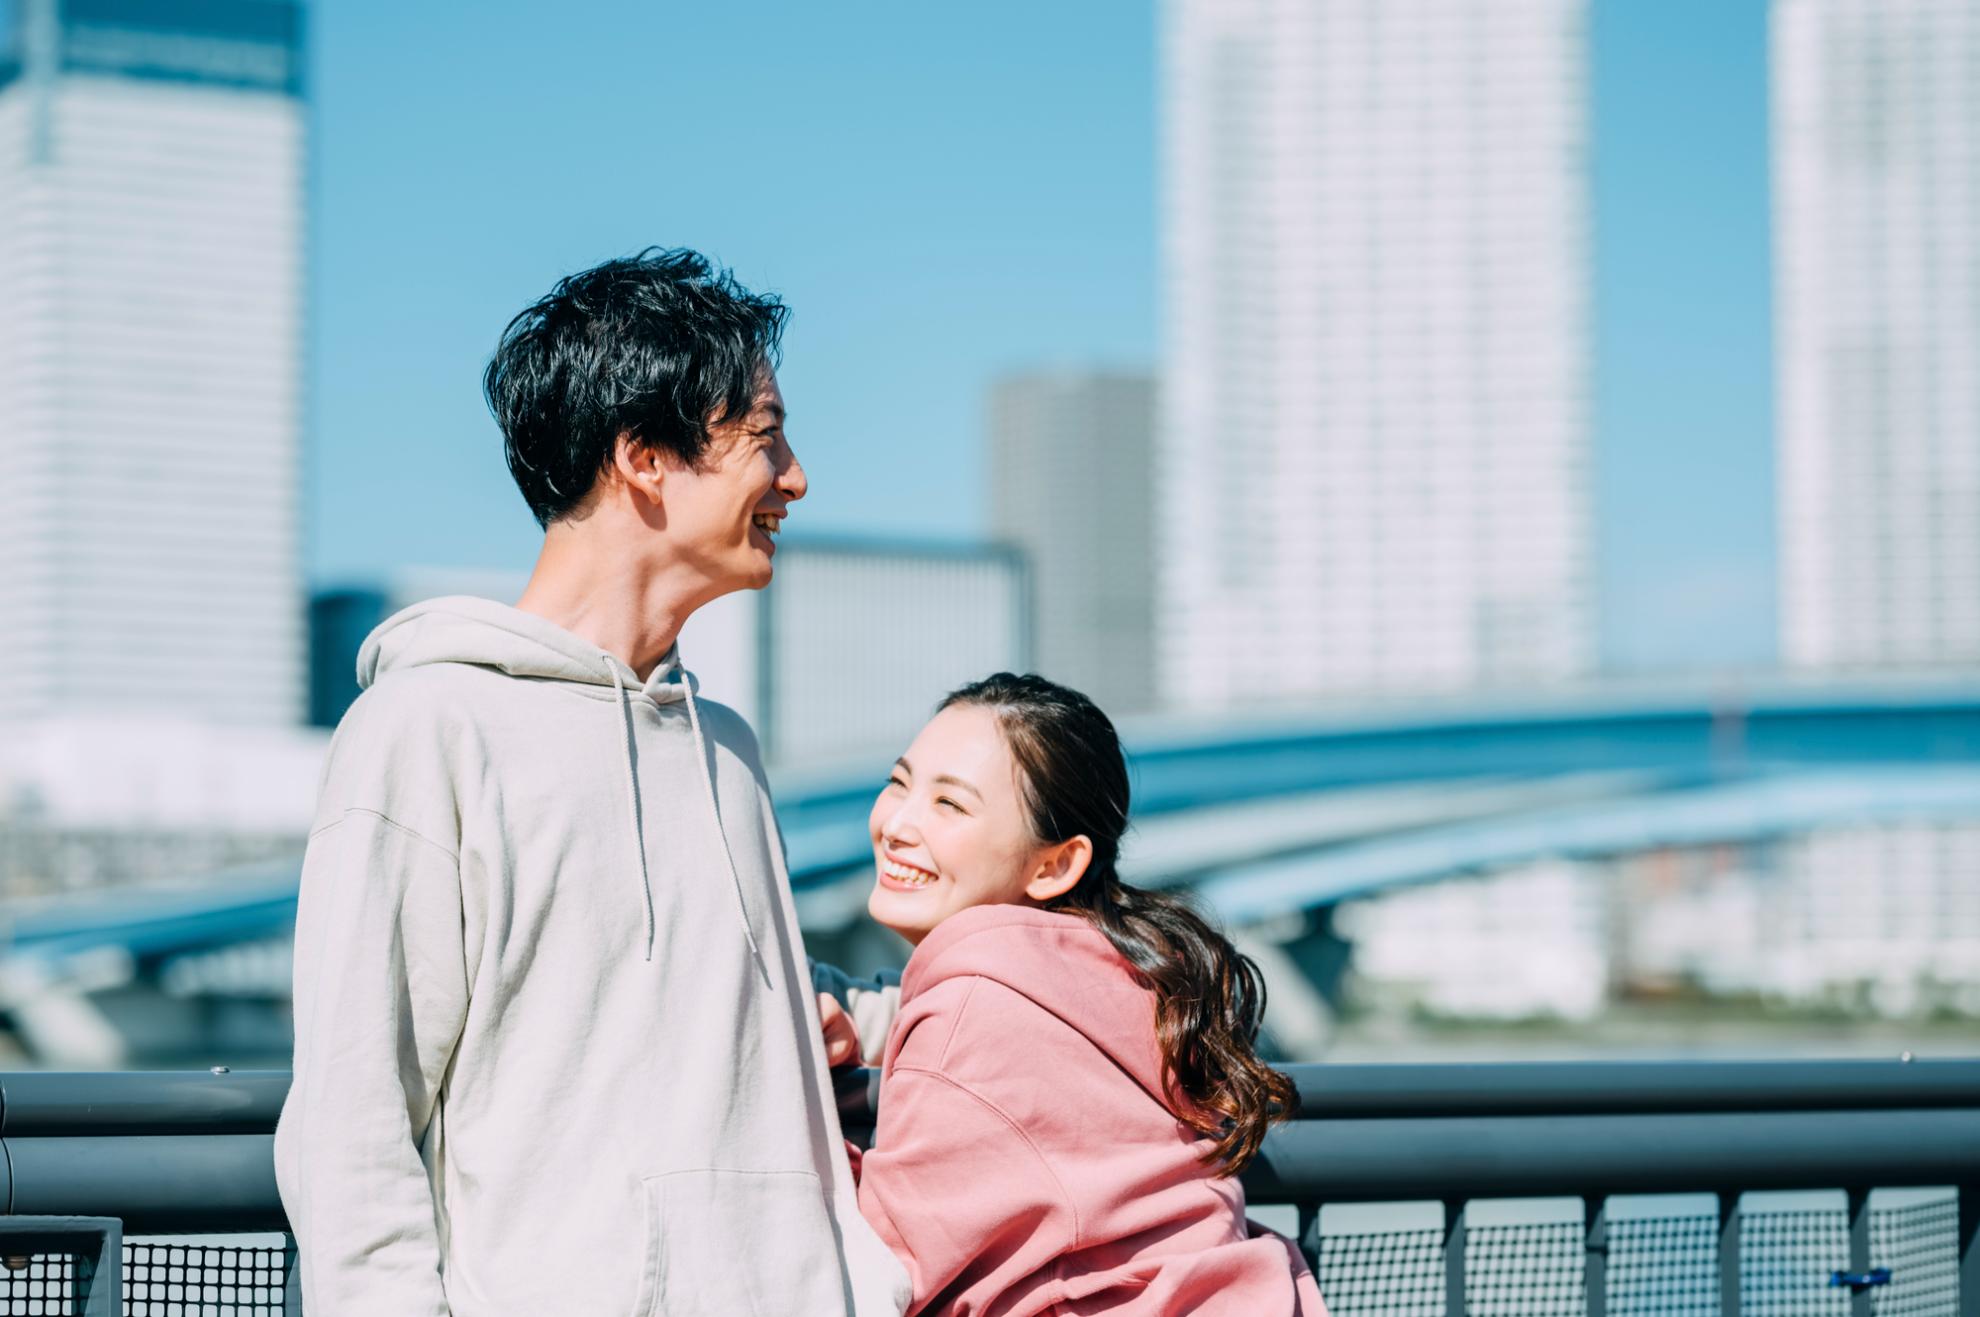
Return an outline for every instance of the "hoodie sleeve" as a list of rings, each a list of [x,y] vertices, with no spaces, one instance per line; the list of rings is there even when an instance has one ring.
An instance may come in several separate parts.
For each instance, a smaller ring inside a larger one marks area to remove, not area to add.
[[[452,851],[372,810],[350,809],[312,835],[305,855],[296,933],[294,1077],[275,1140],[278,1183],[301,1254],[305,1302],[312,1317],[391,1313],[417,1317],[445,1317],[449,1310],[441,1279],[440,1227],[421,1149],[436,1127],[441,1083],[465,1019],[467,992],[458,860]]]
[[[862,1159],[859,1192],[860,1211],[909,1272],[913,1293],[909,1316],[932,1310],[964,1317],[978,1310],[966,1301],[970,1293],[996,1295],[1074,1245],[1072,1206],[1038,1152],[1004,1113],[969,1089],[936,1072],[897,1068],[887,1079],[874,1146]]]
[[[909,1315],[931,1310],[963,1317],[1077,1245],[1078,1227],[1072,1200],[1020,1124],[989,1099],[944,1072],[942,1064],[966,1007],[971,979],[944,983],[916,1001],[883,1083],[873,1148],[863,1156],[858,1200],[863,1215],[906,1267],[914,1289]]]
[[[1317,1282],[1303,1252],[1294,1241],[1250,1219],[1245,1220],[1247,1240],[1270,1239],[1284,1247],[1294,1281],[1296,1307],[1292,1317],[1329,1317],[1317,1286]]]

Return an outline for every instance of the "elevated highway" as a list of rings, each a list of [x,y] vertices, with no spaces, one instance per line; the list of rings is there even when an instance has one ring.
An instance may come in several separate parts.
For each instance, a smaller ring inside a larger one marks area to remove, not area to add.
[[[1554,856],[1590,858],[1664,848],[1757,841],[1842,823],[1980,818],[1980,680],[1923,684],[1785,685],[1734,692],[1596,690],[1543,700],[1283,714],[1213,722],[1172,718],[1126,726],[1135,795],[1134,823],[1123,865],[1131,881],[1189,887],[1236,929],[1397,887]],[[293,863],[179,892],[116,893],[19,914],[0,940],[0,1006],[19,1013],[31,1001],[61,1009],[61,988],[157,978],[200,959],[285,938],[295,919],[296,873]],[[871,875],[865,816],[885,773],[876,761],[779,774],[775,784],[801,916],[810,932],[828,936],[858,923]]]

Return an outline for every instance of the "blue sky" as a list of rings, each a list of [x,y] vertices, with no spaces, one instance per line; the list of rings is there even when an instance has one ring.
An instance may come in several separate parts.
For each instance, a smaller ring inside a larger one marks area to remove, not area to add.
[[[981,529],[982,392],[996,372],[1046,363],[1152,364],[1157,346],[1155,15],[1148,2],[1015,0],[970,7],[919,3],[537,4],[488,0],[471,10],[343,0],[313,6],[313,184],[309,570],[318,581],[367,575],[399,565],[527,566],[538,535],[506,474],[478,389],[479,370],[506,319],[567,272],[650,243],[698,246],[794,305],[782,381],[814,490],[792,527],[953,536]],[[1605,661],[1623,671],[1761,664],[1773,654],[1764,4],[1759,0],[1597,0],[1593,28],[1598,557]]]

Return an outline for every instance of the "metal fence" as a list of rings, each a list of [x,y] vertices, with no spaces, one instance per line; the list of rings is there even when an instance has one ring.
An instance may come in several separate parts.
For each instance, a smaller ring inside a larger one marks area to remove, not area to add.
[[[1297,1118],[1274,1132],[1245,1182],[1253,1206],[1289,1217],[1335,1317],[1980,1317],[1980,1061],[1293,1067],[1301,1096]],[[251,1317],[296,1312],[293,1247],[279,1232],[260,1243],[197,1236],[285,1229],[272,1169],[272,1133],[287,1074],[0,1075],[0,1314],[136,1314],[145,1317]],[[845,1077],[841,1113],[854,1136],[871,1127],[878,1077],[858,1071]]]

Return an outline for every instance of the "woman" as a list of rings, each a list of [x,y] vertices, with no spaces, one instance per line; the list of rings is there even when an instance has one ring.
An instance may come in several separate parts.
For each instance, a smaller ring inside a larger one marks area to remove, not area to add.
[[[869,818],[878,876],[868,911],[914,945],[884,1058],[878,1129],[861,1171],[860,1209],[906,1265],[915,1288],[910,1314],[1098,1314],[1323,1317],[1316,1284],[1290,1243],[1246,1222],[1243,1190],[1235,1177],[1297,1097],[1290,1080],[1261,1063],[1253,1047],[1264,999],[1255,967],[1181,902],[1122,884],[1114,868],[1130,800],[1126,768],[1112,723],[1086,698],[1039,677],[999,674],[954,692],[896,765]]]

